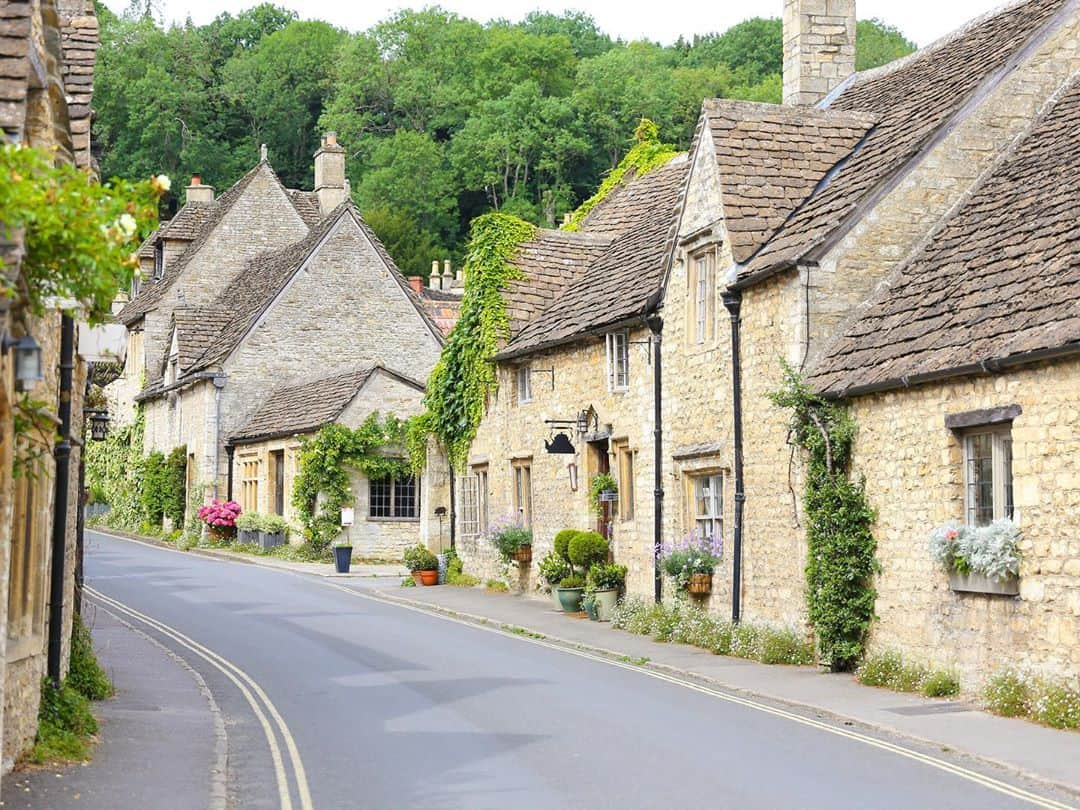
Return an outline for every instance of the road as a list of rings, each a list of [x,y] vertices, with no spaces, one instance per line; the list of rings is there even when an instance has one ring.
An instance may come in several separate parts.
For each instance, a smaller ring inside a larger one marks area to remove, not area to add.
[[[1042,806],[982,782],[969,762],[939,761],[955,773],[919,759],[947,755],[905,746],[907,753],[850,737],[619,666],[372,599],[358,580],[330,580],[182,553],[89,533],[86,570],[93,601],[161,641],[201,674],[227,719],[230,806],[240,808],[543,808],[969,808],[1025,808]]]

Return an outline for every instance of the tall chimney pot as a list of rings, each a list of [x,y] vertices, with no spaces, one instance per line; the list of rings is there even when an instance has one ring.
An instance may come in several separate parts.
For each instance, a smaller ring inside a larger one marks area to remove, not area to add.
[[[214,200],[214,187],[209,185],[202,185],[200,174],[193,174],[189,185],[186,189],[186,203],[212,203]]]
[[[418,275],[408,276],[409,285],[416,294],[421,294],[423,287],[423,277]]]
[[[325,216],[345,200],[346,196],[345,161],[345,151],[337,142],[336,133],[328,132],[321,138],[321,145],[314,157],[315,193],[319,203],[321,213]]]
[[[429,286],[433,289],[442,290],[442,279],[439,270],[439,260],[433,260],[429,281]]]
[[[785,105],[816,105],[855,73],[856,0],[784,0],[783,23],[783,101]]]

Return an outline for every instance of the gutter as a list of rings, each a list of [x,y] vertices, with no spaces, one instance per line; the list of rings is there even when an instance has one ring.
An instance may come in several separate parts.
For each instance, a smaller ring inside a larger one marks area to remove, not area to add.
[[[227,475],[227,491],[226,500],[233,501],[234,479],[234,459],[235,445],[231,442],[227,442],[226,448],[228,468]]]
[[[145,390],[134,397],[135,402],[143,402],[160,396],[175,390],[179,390],[190,386],[201,380],[209,379],[214,380],[220,376],[220,372],[203,371],[190,375],[186,376],[176,382],[153,391],[149,391]]]
[[[71,403],[73,384],[75,324],[72,316],[64,313],[61,320],[61,335],[58,414],[60,422],[57,443],[54,450],[55,466],[55,489],[50,566],[50,584],[47,659],[47,673],[55,688],[59,689],[61,680],[64,592],[68,500],[70,485],[71,422]]]
[[[742,418],[740,328],[741,291],[729,289],[722,294],[723,302],[729,313],[731,326],[732,394],[735,493],[735,511],[733,537],[732,622],[739,623],[741,616],[741,582],[743,523],[745,497],[744,486]]]

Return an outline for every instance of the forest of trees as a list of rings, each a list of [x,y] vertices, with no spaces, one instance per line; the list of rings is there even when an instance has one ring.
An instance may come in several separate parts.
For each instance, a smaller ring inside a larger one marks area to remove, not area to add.
[[[705,96],[779,102],[781,91],[781,25],[779,19],[752,18],[720,34],[705,34],[670,45],[612,40],[584,13],[532,13],[519,23],[498,21],[482,24],[438,8],[399,12],[363,33],[349,33],[322,21],[299,21],[294,13],[266,3],[236,15],[224,13],[206,25],[162,26],[136,9],[119,18],[98,4],[103,36],[95,82],[95,133],[103,175],[136,179],[163,172],[173,177],[178,192],[193,171],[223,191],[257,161],[259,144],[267,143],[272,165],[290,187],[312,188],[312,158],[322,130],[335,130],[348,152],[348,170],[357,204],[405,273],[426,275],[432,258],[457,255],[472,217],[496,208],[540,224],[551,224],[589,195],[630,146],[637,121],[645,116],[658,123],[663,140],[686,148]],[[877,21],[858,22],[857,68],[884,64],[915,49],[899,31]]]

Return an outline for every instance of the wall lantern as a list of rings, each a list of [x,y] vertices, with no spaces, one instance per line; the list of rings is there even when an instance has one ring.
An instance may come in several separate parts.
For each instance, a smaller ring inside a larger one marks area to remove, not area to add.
[[[560,432],[555,434],[550,441],[545,441],[545,449],[548,454],[575,454],[576,451],[570,440],[569,436],[566,433]]]
[[[14,348],[14,356],[16,388],[22,392],[27,391],[36,383],[43,379],[42,364],[42,351],[40,346],[31,334],[27,334],[19,338],[14,338],[5,333],[2,342],[2,352],[6,355]]]
[[[91,438],[96,441],[104,440],[107,436],[108,431],[109,417],[108,412],[104,410],[91,410],[86,412],[89,419],[91,432]]]
[[[598,432],[598,416],[596,410],[591,406],[579,412],[575,421],[575,425],[577,433],[582,436],[590,432]]]

